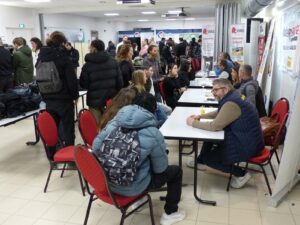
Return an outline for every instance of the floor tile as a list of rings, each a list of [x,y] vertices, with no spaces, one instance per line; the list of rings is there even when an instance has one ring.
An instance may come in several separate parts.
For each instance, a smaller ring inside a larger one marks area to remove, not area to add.
[[[52,205],[53,204],[49,202],[35,201],[30,201],[30,202],[16,212],[16,215],[37,218],[41,217],[42,215],[46,213],[46,212]]]
[[[11,197],[7,197],[3,199],[0,202],[0,212],[9,213],[11,214],[17,212],[20,208],[24,207],[25,204],[28,203],[28,200],[20,199]]]
[[[229,224],[232,225],[261,225],[262,223],[261,224],[260,212],[258,211],[251,210],[233,209],[231,208],[229,211]]]
[[[55,220],[53,221],[67,222],[79,207],[78,206],[74,206],[61,204],[53,204],[51,208],[47,210],[47,211],[42,217],[42,219]]]
[[[14,215],[10,217],[2,224],[5,225],[20,225],[18,224],[27,225],[33,225],[36,221],[36,219],[32,218],[30,218],[22,216],[16,216]]]
[[[295,225],[295,223],[293,219],[292,215],[282,214],[273,213],[269,212],[263,212],[261,213],[262,219],[262,225]]]
[[[206,206],[200,205],[199,209],[198,214],[197,220],[200,221],[216,223],[228,223],[228,221],[229,209],[224,207],[214,206]]]

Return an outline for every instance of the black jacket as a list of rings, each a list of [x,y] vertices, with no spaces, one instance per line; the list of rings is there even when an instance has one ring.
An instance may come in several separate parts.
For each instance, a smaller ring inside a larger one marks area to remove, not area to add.
[[[2,46],[0,46],[0,76],[8,76],[12,75],[13,71],[12,64],[12,56],[9,51]]]
[[[116,60],[111,57],[107,52],[98,52],[96,53],[90,53],[85,56],[85,60],[86,62],[83,67],[80,77],[80,85],[88,90],[87,95],[87,105],[94,108],[103,108],[107,100],[114,97],[123,86],[123,81],[120,69]]]
[[[73,68],[79,67],[79,53],[77,49],[76,51],[76,49],[72,47],[71,50],[67,50],[67,52],[69,56],[73,66]]]
[[[134,72],[134,68],[131,63],[126,60],[123,60],[119,62],[119,66],[122,74],[123,80],[123,86],[126,87],[129,85],[129,81],[131,81],[132,77],[132,73]]]
[[[41,61],[44,62],[53,61],[55,64],[59,73],[61,79],[62,79],[63,83],[63,87],[61,91],[57,93],[51,94],[43,95],[43,100],[68,101],[77,99],[79,96],[77,78],[71,62],[66,51],[63,47],[59,48],[54,47],[50,46],[45,46],[40,49],[40,52],[38,57],[37,62]]]

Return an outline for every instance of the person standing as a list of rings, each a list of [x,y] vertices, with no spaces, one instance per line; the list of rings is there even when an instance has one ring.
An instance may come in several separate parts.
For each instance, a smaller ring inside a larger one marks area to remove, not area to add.
[[[71,60],[72,64],[73,67],[76,75],[77,75],[77,67],[79,67],[79,54],[78,50],[73,47],[70,42],[67,42],[65,45],[65,47],[67,50],[69,56]]]
[[[123,79],[123,83],[124,87],[127,87],[132,78],[132,73],[134,72],[134,68],[132,62],[133,50],[132,46],[128,44],[125,44],[120,47],[120,51],[118,53],[117,58],[122,75]]]
[[[78,90],[77,79],[72,63],[64,46],[68,42],[65,36],[62,32],[54,31],[46,41],[47,46],[42,47],[38,56],[37,65],[39,65],[39,62],[54,62],[62,82],[62,86],[61,90],[55,93],[47,94],[42,93],[42,97],[46,104],[46,110],[52,115],[56,122],[57,126],[62,125],[62,131],[63,133],[59,135],[63,140],[64,146],[74,145],[75,139],[74,114],[74,103],[76,104],[79,94]],[[36,76],[39,76],[38,72]]]
[[[32,37],[30,41],[31,43],[32,49],[32,53],[33,63],[34,72],[33,74],[35,78],[36,75],[36,68],[35,68],[38,57],[40,50],[41,47],[43,46],[41,40],[39,38],[35,37],[33,37],[33,39]]]
[[[123,86],[123,81],[121,72],[117,61],[110,56],[105,50],[105,43],[101,40],[95,40],[91,42],[90,48],[90,52],[85,57],[85,64],[83,65],[80,77],[80,86],[87,89],[87,104],[89,108],[95,117],[98,123],[100,120],[106,105],[106,101],[114,97]]]
[[[33,81],[33,62],[31,49],[24,43],[24,38],[20,37],[13,39],[13,43],[15,51],[13,55],[13,61],[14,75],[15,85],[19,85],[25,83],[29,83]]]
[[[158,51],[158,47],[155,45],[150,45],[148,49],[148,55],[144,58],[143,62],[143,66],[147,68],[152,67],[153,73],[152,80],[153,78],[153,83],[155,94],[156,100],[159,102],[161,102],[161,95],[159,89],[159,82],[164,80],[163,79],[162,72],[159,61],[157,59]]]
[[[113,42],[111,41],[109,41],[108,44],[108,46],[106,50],[113,58],[116,56],[116,48]]]
[[[118,53],[120,47],[128,41],[128,36],[123,36],[122,41],[121,42],[117,44],[116,49],[116,53]]]
[[[0,38],[0,93],[2,92],[6,92],[12,85],[12,76],[13,72],[12,63],[12,56],[8,50],[4,48],[2,40]]]

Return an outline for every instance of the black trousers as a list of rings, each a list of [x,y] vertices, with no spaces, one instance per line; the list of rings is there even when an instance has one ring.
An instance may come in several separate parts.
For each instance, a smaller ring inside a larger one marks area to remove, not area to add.
[[[161,187],[167,183],[167,191],[166,202],[164,208],[166,214],[170,214],[176,212],[178,209],[178,204],[180,200],[181,196],[182,184],[182,170],[179,166],[173,165],[169,166],[168,166],[166,170],[162,173],[158,174],[152,174],[151,182],[149,186],[149,189],[156,189]]]
[[[65,146],[74,145],[75,139],[74,109],[74,105],[73,101],[61,101],[49,100],[45,100],[46,104],[46,108],[48,112],[52,115],[56,123],[58,129],[61,123],[62,129],[59,131],[64,133],[60,134],[60,137],[63,142]]]
[[[244,176],[245,175],[245,171],[241,168],[237,166],[233,165],[235,163],[230,164],[224,163],[224,161],[222,157],[222,145],[217,145],[212,143],[206,142],[204,142],[201,151],[200,155],[198,157],[197,162],[200,163],[205,164],[208,166],[226,173],[230,173],[230,172],[234,175],[238,177]]]

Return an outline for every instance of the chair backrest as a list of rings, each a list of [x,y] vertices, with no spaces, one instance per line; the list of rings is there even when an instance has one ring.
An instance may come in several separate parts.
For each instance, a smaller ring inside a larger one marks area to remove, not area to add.
[[[166,95],[165,90],[163,85],[163,81],[160,81],[159,83],[159,87],[161,95],[164,101],[166,100]]]
[[[38,116],[37,121],[37,125],[39,133],[40,136],[42,140],[47,147],[55,147],[58,143],[59,142],[58,135],[58,131],[57,126],[55,121],[49,112],[45,111],[41,111]]]
[[[94,192],[98,198],[109,204],[113,204],[118,207],[114,198],[111,191],[110,191],[107,180],[106,175],[100,163],[96,157],[85,146],[81,145],[77,145],[75,148],[75,160],[77,167],[87,183],[91,185],[91,186],[94,190]]]
[[[286,122],[288,118],[288,113],[286,113],[283,117],[282,122],[281,120],[280,125],[278,131],[276,133],[275,138],[273,142],[273,148],[275,151],[278,147],[281,141],[283,136],[286,123]]]
[[[281,123],[286,113],[288,113],[289,109],[289,101],[285,98],[280,98],[275,104],[273,109],[271,113],[271,118],[274,118],[277,122]]]
[[[97,122],[94,116],[90,111],[86,109],[82,109],[79,113],[79,120],[78,124],[80,133],[85,144],[91,146],[92,146],[94,138],[97,136]]]

